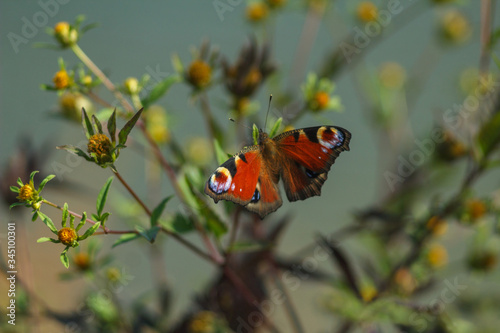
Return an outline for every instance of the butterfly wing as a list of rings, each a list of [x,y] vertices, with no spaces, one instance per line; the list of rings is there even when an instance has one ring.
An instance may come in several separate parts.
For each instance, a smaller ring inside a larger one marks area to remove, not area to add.
[[[268,214],[276,210],[282,205],[282,201],[277,184],[277,177],[271,177],[266,168],[258,146],[252,146],[243,150],[229,159],[215,170],[208,180],[205,187],[205,193],[214,199],[215,204],[220,200],[228,200],[241,205],[263,218]],[[276,178],[276,182],[272,180]]]
[[[321,126],[294,130],[283,133],[273,139],[276,143],[282,157],[282,165],[281,176],[283,179],[285,190],[289,201],[303,200],[312,196],[316,196],[321,194],[321,188],[327,178],[327,174],[335,160],[342,151],[349,151],[349,144],[351,136],[350,132],[340,127],[328,126]]]

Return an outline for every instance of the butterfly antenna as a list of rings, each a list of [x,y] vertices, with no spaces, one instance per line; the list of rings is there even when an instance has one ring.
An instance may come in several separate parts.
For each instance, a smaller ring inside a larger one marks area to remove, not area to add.
[[[266,130],[268,115],[269,115],[270,107],[272,99],[272,94],[270,94],[268,106],[268,108],[265,121],[264,130]]]
[[[241,123],[236,122],[236,120],[232,118],[227,118],[232,122],[233,122],[238,125],[250,130],[253,130],[250,127],[245,125]]]

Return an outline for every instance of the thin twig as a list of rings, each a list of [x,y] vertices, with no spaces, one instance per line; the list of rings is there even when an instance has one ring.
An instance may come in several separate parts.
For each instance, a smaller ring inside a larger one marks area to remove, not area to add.
[[[141,206],[149,217],[150,215],[151,217],[152,213],[149,209],[144,203],[138,196],[135,192],[128,184],[123,178],[117,170],[113,169],[112,170],[113,172],[124,186],[127,190]]]

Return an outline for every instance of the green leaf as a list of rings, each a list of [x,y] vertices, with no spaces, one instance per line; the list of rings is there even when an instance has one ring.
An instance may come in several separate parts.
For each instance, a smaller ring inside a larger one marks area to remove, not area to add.
[[[132,233],[130,234],[125,234],[121,236],[120,237],[112,246],[112,248],[116,247],[117,246],[131,241],[140,238],[138,237],[142,237],[138,234]]]
[[[64,145],[62,146],[57,146],[56,149],[65,150],[71,153],[84,158],[88,161],[93,162],[94,160],[90,157],[83,151],[79,148],[71,145]]]
[[[158,224],[158,220],[162,214],[168,202],[173,196],[172,194],[171,196],[167,197],[160,202],[157,207],[153,210],[150,221],[150,223],[152,227]]]
[[[101,221],[101,225],[104,227],[107,220],[111,214],[108,212],[106,212],[101,215],[99,220]]]
[[[482,152],[484,158],[486,158],[495,148],[500,142],[500,112],[495,113],[483,126],[480,131],[478,135],[478,142]]]
[[[144,108],[147,108],[153,103],[163,96],[172,85],[177,82],[181,81],[180,77],[177,75],[173,75],[168,77],[154,86],[148,96],[147,96],[141,100],[141,102]]]
[[[221,147],[218,140],[214,139],[214,148],[218,164],[222,164],[223,163],[228,159],[228,154],[225,153]],[[230,154],[229,156],[231,156]]]
[[[20,189],[19,187],[15,186],[10,186],[10,189],[12,192],[19,193]]]
[[[43,222],[53,233],[57,235],[58,233],[58,231],[54,224],[50,218],[44,214],[43,214],[40,212],[38,212],[39,215]]]
[[[9,206],[9,209],[12,209],[13,207],[20,206],[25,206],[26,204],[21,202],[17,202],[12,204]]]
[[[36,221],[36,220],[39,216],[40,212],[39,211],[35,211],[33,214],[32,218],[32,222]]]
[[[246,241],[242,241],[240,242],[236,242],[231,245],[227,250],[228,253],[241,252],[250,252],[259,251],[270,247],[271,245],[272,244]]]
[[[95,128],[99,134],[103,134],[102,125],[98,118],[94,115],[92,115],[92,120],[95,125]]]
[[[141,115],[144,108],[141,108],[124,126],[120,131],[118,135],[120,145],[125,145],[126,142],[129,134],[134,126]]]
[[[66,227],[67,224],[66,223],[69,213],[68,210],[68,205],[65,201],[63,208],[62,217],[62,227]]]
[[[113,176],[110,176],[98,194],[96,206],[98,216],[100,216],[104,208],[109,190],[109,189],[114,178]]]
[[[86,222],[87,216],[86,212],[83,212],[82,217],[76,229],[76,231],[78,231],[84,226]]]
[[[206,225],[208,230],[210,231],[218,238],[222,236],[227,233],[228,229],[227,227],[220,219],[211,217],[213,218],[207,218],[207,223]]]
[[[153,243],[158,233],[161,228],[160,226],[153,226],[152,228],[148,229],[146,229],[140,226],[136,226],[135,228],[141,236],[148,240],[148,242]]]
[[[100,226],[101,223],[99,222],[97,222],[85,232],[83,236],[78,237],[78,240],[83,240],[87,238],[96,232],[96,231]]]
[[[20,187],[24,186],[24,185],[20,177],[17,179],[17,183]]]
[[[269,134],[269,137],[272,138],[277,134],[281,126],[283,118],[281,117],[277,119],[277,120],[273,126]]]
[[[30,181],[33,181],[35,174],[39,172],[40,171],[33,171],[30,175]]]
[[[47,237],[42,237],[37,240],[37,243],[41,243],[49,241],[53,243],[61,243],[59,242],[61,241],[57,240]]]
[[[178,178],[178,185],[183,195],[185,203],[190,207],[194,209],[198,210],[200,207],[197,200],[195,195],[193,193],[191,186],[187,177],[185,174],[181,174]]]
[[[67,246],[62,252],[60,255],[60,259],[63,265],[67,268],[69,267],[69,260],[67,254],[67,253],[69,246]]]
[[[45,186],[48,182],[49,181],[54,178],[55,178],[55,175],[51,175],[53,174],[49,175],[40,183],[40,185],[38,191],[42,191]]]
[[[492,59],[493,59],[495,63],[499,70],[500,68],[500,58],[494,53],[490,54],[492,55]]]
[[[108,120],[107,126],[113,145],[116,141],[116,108],[111,115]]]
[[[94,136],[94,131],[91,123],[89,118],[88,117],[87,113],[83,107],[82,110],[82,124],[84,128],[85,129],[86,129],[85,133],[88,140],[93,134]]]
[[[257,126],[255,125],[257,124],[253,124],[252,137],[253,135],[254,145],[258,145],[259,135],[259,130]]]
[[[174,233],[186,233],[191,231],[195,229],[193,222],[188,218],[180,213],[177,213],[173,218],[168,220],[169,221],[161,221],[160,224],[167,230]]]

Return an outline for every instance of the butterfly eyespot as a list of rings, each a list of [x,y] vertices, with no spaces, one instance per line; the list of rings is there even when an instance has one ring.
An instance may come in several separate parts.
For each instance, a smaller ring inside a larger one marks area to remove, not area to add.
[[[228,191],[231,186],[232,178],[229,170],[223,167],[218,167],[209,180],[209,186],[210,190],[217,194],[220,194]],[[232,185],[234,188],[234,183]]]
[[[253,203],[255,203],[259,201],[260,199],[260,193],[257,188],[254,193],[250,202]]]
[[[343,134],[339,131],[336,130],[332,128],[325,127],[321,127],[317,132],[317,137],[319,142],[324,148],[322,148],[323,152],[327,153],[326,147],[327,148],[332,149],[336,146],[340,146],[343,144],[344,140]]]
[[[308,169],[305,169],[305,171],[306,175],[310,178],[315,178],[319,176],[319,173],[317,173]]]

